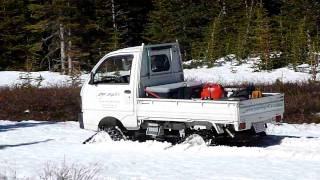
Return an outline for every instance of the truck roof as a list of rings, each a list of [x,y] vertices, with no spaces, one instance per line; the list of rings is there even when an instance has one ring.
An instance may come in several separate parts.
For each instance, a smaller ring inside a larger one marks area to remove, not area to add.
[[[108,54],[108,55],[120,53],[133,52],[141,51],[142,50],[142,46],[149,48],[165,47],[168,46],[177,45],[177,43],[164,43],[162,44],[152,44],[146,45],[142,44],[141,46],[137,46],[125,48],[116,50],[117,51],[113,51],[109,53]]]
[[[143,46],[133,46],[135,47],[130,47],[121,49],[114,51],[113,51],[107,54],[115,54],[119,53],[134,52],[141,51],[142,50],[141,47]]]

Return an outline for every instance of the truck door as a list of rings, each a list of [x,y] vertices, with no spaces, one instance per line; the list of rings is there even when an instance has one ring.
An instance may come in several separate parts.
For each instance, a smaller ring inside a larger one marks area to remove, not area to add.
[[[103,114],[104,117],[109,116],[114,117],[118,119],[127,127],[133,127],[137,126],[137,122],[134,116],[134,84],[132,78],[135,76],[131,74],[131,71],[134,58],[134,54],[128,54],[126,55],[116,55],[108,57],[102,61],[93,73],[90,82],[88,86],[90,94],[91,95],[87,95],[87,102],[89,101],[91,105],[88,105],[88,107],[94,107],[92,110],[96,113]]]

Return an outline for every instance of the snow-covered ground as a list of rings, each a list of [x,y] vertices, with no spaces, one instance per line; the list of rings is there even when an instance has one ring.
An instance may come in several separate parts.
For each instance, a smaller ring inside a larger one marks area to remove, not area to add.
[[[68,166],[76,165],[80,167],[94,168],[99,167],[97,179],[199,179],[297,179],[320,180],[320,125],[312,124],[293,125],[285,124],[279,126],[269,125],[267,139],[256,147],[205,146],[204,144],[190,146],[190,144],[178,145],[168,148],[171,144],[153,141],[148,141],[143,143],[127,141],[113,142],[109,140],[91,144],[81,144],[84,140],[93,134],[93,132],[80,129],[76,122],[69,122],[57,123],[28,121],[18,122],[0,121],[0,176],[14,176],[21,178],[39,179],[48,165],[58,168],[64,164]]]
[[[25,72],[15,71],[0,71],[0,87],[3,86],[12,86],[25,84],[28,80],[26,79],[28,75],[31,83],[32,84],[36,86],[44,87],[53,86],[67,86],[71,84],[72,84],[73,79],[69,76],[65,75],[61,75],[60,73],[56,72],[43,71],[35,72],[30,72],[29,75]],[[78,79],[74,80],[75,81],[84,82],[87,77],[88,79],[89,74],[82,74]]]
[[[260,59],[254,58],[250,58],[247,62],[240,65],[235,65],[236,63],[234,59],[228,61],[222,58],[218,60],[220,65],[212,68],[201,67],[192,69],[185,69],[184,72],[186,80],[195,80],[205,82],[212,82],[219,83],[224,85],[248,83],[273,83],[277,80],[284,82],[305,82],[312,78],[312,75],[308,73],[297,72],[287,67],[282,68],[271,71],[266,71],[254,72],[254,63]],[[72,84],[72,79],[68,76],[64,75],[54,72],[43,71],[41,72],[30,72],[31,82],[34,85],[40,85],[41,87],[52,86],[63,86]],[[15,71],[0,71],[0,86],[10,86],[22,84],[26,82],[26,80],[22,78],[26,77],[26,73]],[[75,80],[77,81],[84,82],[89,76],[88,74],[84,74]],[[317,80],[320,80],[320,73],[318,73]],[[39,76],[44,79],[41,81],[39,80]],[[186,61],[185,64],[189,64]]]
[[[80,129],[77,122],[67,122],[59,123],[28,121],[14,122],[0,120],[0,179],[7,177],[38,179],[46,173],[48,168],[60,169],[66,166],[71,168],[76,167],[84,172],[87,170],[98,171],[96,175],[97,179],[206,179],[312,179],[316,180],[320,179],[320,124],[304,124],[300,125],[290,124],[284,124],[280,126],[269,125],[267,132],[269,136],[254,147],[208,146],[200,143],[190,144],[183,144],[172,146],[168,143],[149,141],[143,143],[128,141],[112,142],[108,136],[102,134],[95,144],[81,144],[95,132]],[[221,66],[210,68],[200,68],[184,70],[186,80],[197,80],[205,82],[215,82],[223,84],[238,84],[246,82],[259,83],[272,83],[278,80],[285,82],[300,81],[306,81],[311,78],[311,74],[296,72],[287,68],[283,68],[271,71],[254,72],[253,61],[237,66],[231,61],[222,61]],[[41,87],[54,86],[63,86],[72,84],[73,80],[68,76],[57,73],[44,71],[42,72],[30,72],[31,84]],[[0,71],[0,86],[11,86],[25,84],[26,73],[14,71]],[[83,82],[89,75],[84,73],[77,81]],[[317,79],[320,80],[319,73]]]
[[[195,80],[205,82],[214,82],[222,84],[228,84],[228,85],[232,84],[253,83],[273,83],[277,80],[284,82],[305,82],[312,78],[312,75],[308,73],[297,72],[287,67],[277,69],[270,71],[266,71],[254,72],[253,64],[249,62],[238,66],[234,66],[232,62],[231,61],[223,63],[221,66],[210,68],[201,67],[194,69],[184,69],[185,78],[191,80]],[[316,79],[320,80],[320,74],[318,74]]]

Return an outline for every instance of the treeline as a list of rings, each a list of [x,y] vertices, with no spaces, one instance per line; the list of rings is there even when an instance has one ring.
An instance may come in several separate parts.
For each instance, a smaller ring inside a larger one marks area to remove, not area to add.
[[[112,50],[124,47],[139,45],[143,43],[155,43],[172,42],[177,39],[181,43],[183,59],[201,59],[205,63],[212,66],[217,58],[231,54],[235,54],[240,63],[246,58],[252,56],[260,56],[262,61],[257,64],[257,69],[269,69],[281,67],[290,64],[294,66],[304,63],[315,64],[315,60],[318,58],[316,52],[320,52],[319,37],[320,13],[320,0],[133,0],[1,0],[0,5],[0,70],[12,69],[21,70],[48,70],[61,71],[65,73],[71,73],[72,68],[76,66],[88,69],[100,59],[103,55]]]

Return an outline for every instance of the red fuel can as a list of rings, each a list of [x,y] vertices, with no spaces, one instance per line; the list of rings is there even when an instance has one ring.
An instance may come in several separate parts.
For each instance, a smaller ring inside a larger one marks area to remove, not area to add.
[[[206,99],[217,100],[223,98],[225,93],[224,90],[224,89],[220,84],[208,83],[204,85],[201,92],[201,99]]]

